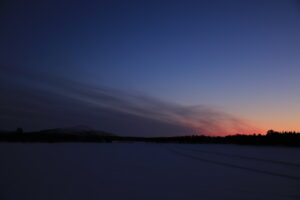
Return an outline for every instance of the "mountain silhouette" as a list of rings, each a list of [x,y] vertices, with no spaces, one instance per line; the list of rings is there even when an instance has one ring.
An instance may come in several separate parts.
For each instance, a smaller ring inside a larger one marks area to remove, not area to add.
[[[76,135],[85,136],[83,135],[90,136],[115,136],[115,134],[114,134],[99,130],[96,130],[85,125],[78,125],[76,126],[60,128],[48,129],[44,130],[40,130],[39,133],[54,134],[61,134],[72,135]]]

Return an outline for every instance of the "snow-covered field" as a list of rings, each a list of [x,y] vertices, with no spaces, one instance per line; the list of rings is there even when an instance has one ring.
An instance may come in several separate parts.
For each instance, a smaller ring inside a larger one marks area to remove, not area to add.
[[[0,200],[20,199],[25,200],[58,200],[95,199],[152,200],[161,199],[165,200],[234,199],[300,199],[300,148],[276,147],[264,147],[229,145],[214,145],[210,144],[198,145],[128,143],[96,144],[74,144],[70,143],[54,144],[36,144],[0,143]]]

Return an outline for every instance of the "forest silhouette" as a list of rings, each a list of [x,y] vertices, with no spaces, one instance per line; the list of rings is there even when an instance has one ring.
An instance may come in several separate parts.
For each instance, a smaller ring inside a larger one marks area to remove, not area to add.
[[[46,143],[69,142],[93,142],[97,143],[106,142],[140,142],[163,143],[175,143],[198,144],[229,144],[252,145],[273,145],[292,146],[296,146],[300,147],[300,132],[290,131],[286,131],[280,132],[272,130],[268,130],[265,135],[260,134],[256,134],[248,135],[239,134],[224,136],[214,136],[198,135],[184,136],[162,137],[141,137],[119,136],[110,133],[97,131],[97,132],[90,131],[81,133],[70,133],[66,134],[51,132],[40,131],[36,132],[24,132],[22,128],[17,128],[16,131],[10,132],[4,131],[0,132],[0,142],[29,142]]]

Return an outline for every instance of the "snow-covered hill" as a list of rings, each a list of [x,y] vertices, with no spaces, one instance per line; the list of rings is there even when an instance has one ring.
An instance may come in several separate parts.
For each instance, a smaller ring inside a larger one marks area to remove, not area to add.
[[[45,130],[41,130],[40,133],[55,134],[60,134],[80,135],[84,136],[85,135],[90,135],[107,136],[113,136],[114,134],[106,132],[93,129],[85,125],[79,125],[77,126],[61,128],[49,129]]]

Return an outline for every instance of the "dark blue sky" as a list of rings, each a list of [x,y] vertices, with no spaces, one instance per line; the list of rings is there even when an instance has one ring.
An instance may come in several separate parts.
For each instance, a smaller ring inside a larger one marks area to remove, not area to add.
[[[219,127],[226,126],[233,118],[246,124],[250,123],[259,129],[299,130],[300,70],[300,2],[295,0],[211,1],[182,1],[119,1],[113,0],[91,1],[35,1],[5,1],[0,4],[0,48],[2,87],[6,97],[2,100],[2,124],[3,128],[11,128],[15,126],[23,126],[29,129],[45,128],[80,123],[79,119],[70,119],[66,117],[58,122],[37,116],[43,123],[30,122],[23,119],[33,117],[31,112],[24,113],[23,118],[18,117],[24,108],[22,100],[33,106],[30,111],[54,110],[49,108],[49,103],[39,107],[32,101],[31,95],[45,94],[46,98],[35,100],[43,103],[47,99],[55,99],[55,103],[66,116],[74,116],[66,104],[65,97],[73,103],[80,100],[83,107],[76,113],[77,117],[88,115],[99,106],[106,109],[113,107],[120,115],[129,114],[138,119],[140,130],[130,130],[131,125],[121,120],[124,125],[121,131],[106,125],[122,122],[109,118],[109,114],[98,116],[86,116],[85,124],[128,134],[138,135],[144,130],[141,122],[145,118],[153,120],[157,123],[172,123],[167,125],[171,130],[162,129],[160,125],[152,125],[154,133],[162,131],[169,135],[174,133],[174,129],[179,130],[178,134],[184,132],[173,124],[184,129],[189,128],[202,132],[208,132],[203,127],[203,117],[218,127],[213,133],[226,131]],[[103,100],[103,95],[99,99],[99,91],[86,92],[81,85],[102,90],[109,90],[109,95],[123,102],[121,106]],[[75,95],[73,88],[69,86],[72,81],[79,85]],[[188,110],[189,115],[178,114],[177,108]],[[207,117],[207,109],[210,113],[219,114],[217,119]],[[98,103],[89,109],[91,95],[96,95],[92,101]],[[202,107],[196,114],[191,112],[194,106]],[[141,103],[142,111],[136,111],[137,102]],[[155,115],[147,113],[154,107],[157,109]],[[158,107],[167,109],[162,113],[156,106],[160,102]],[[12,107],[19,111],[12,115]],[[255,130],[247,127],[244,132]],[[56,80],[60,80],[62,85],[57,84]],[[20,91],[27,92],[23,97]],[[236,129],[228,128],[232,131],[241,131]],[[239,123],[232,126],[240,127]],[[12,101],[18,99],[19,103]]]

